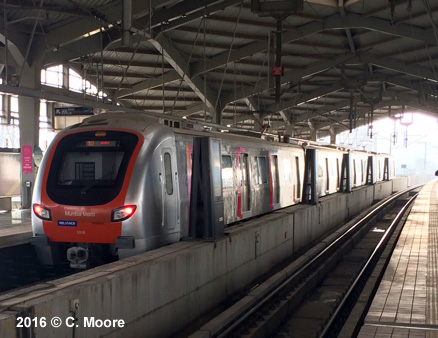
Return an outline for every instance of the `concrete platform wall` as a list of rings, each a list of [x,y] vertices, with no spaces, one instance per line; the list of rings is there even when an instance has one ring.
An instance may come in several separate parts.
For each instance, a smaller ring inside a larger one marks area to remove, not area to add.
[[[348,212],[348,217],[351,218],[359,213],[367,207],[371,205],[374,199],[374,186],[366,186],[361,188],[360,188],[347,195],[347,203],[346,208]]]
[[[393,182],[384,182],[375,186],[362,187],[348,194],[339,194],[321,199],[319,205],[300,205],[278,211],[270,215],[227,229],[227,236],[215,243],[207,242],[182,242],[155,250],[124,260],[110,264],[36,287],[18,291],[14,297],[7,295],[0,296],[0,336],[19,337],[15,320],[20,310],[29,310],[33,317],[50,319],[57,316],[64,322],[58,329],[51,326],[33,328],[33,333],[39,337],[73,337],[73,330],[76,337],[159,337],[170,336],[188,323],[205,314],[229,296],[254,282],[256,278],[299,250],[304,248],[345,219],[369,206],[376,197],[383,198],[384,194],[393,192],[394,186]],[[100,319],[122,319],[125,323],[124,328],[84,328],[84,317]],[[77,327],[67,327],[64,320],[73,316],[78,318]],[[79,310],[71,313],[71,300],[79,300]],[[398,182],[396,188],[405,184]]]
[[[409,187],[425,183],[434,179],[435,178],[436,178],[433,174],[429,175],[421,175],[411,176],[407,176],[408,182],[408,187]]]
[[[388,181],[384,182],[380,182],[375,184],[374,187],[374,200],[379,200],[383,199],[392,194],[393,190],[393,181]]]
[[[408,188],[408,177],[397,177],[392,180],[393,184],[393,192],[396,192],[401,191]]]

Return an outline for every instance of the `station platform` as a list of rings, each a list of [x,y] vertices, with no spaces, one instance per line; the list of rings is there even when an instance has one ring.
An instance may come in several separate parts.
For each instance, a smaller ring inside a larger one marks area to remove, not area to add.
[[[435,179],[424,186],[418,196],[408,217],[374,299],[358,336],[362,338],[379,337],[438,337],[438,210],[437,193],[438,181]]]
[[[0,249],[3,248],[17,245],[29,243],[32,236],[31,218],[30,209],[16,209],[14,210],[0,213]]]

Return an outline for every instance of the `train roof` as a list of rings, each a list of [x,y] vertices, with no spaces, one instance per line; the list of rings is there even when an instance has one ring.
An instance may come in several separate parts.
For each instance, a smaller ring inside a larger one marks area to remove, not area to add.
[[[91,128],[95,127],[101,129],[107,126],[134,130],[140,132],[145,131],[147,127],[153,124],[166,128],[173,129],[174,133],[184,135],[209,136],[236,142],[240,140],[250,142],[262,144],[269,144],[274,146],[285,145],[292,147],[309,148],[346,152],[352,152],[366,154],[387,155],[378,153],[355,149],[351,147],[341,145],[327,144],[289,137],[284,137],[282,142],[272,140],[272,135],[266,135],[264,140],[261,133],[251,132],[234,128],[229,128],[210,123],[176,118],[169,116],[159,117],[145,113],[135,112],[109,112],[85,118],[82,122],[66,128],[67,131],[82,128]]]
[[[148,126],[154,123],[159,124],[159,119],[150,116],[145,114],[137,113],[129,113],[131,112],[123,113],[112,112],[92,116],[85,119],[80,123],[70,126],[67,130],[71,130],[79,128],[91,128],[95,127],[100,128],[105,128],[106,126],[122,128],[134,130],[140,132],[144,131]]]
[[[250,136],[243,134],[238,134],[230,132],[220,132],[208,130],[203,131],[201,130],[176,129],[175,129],[174,130],[175,134],[186,135],[206,136],[218,138],[222,140],[227,140],[235,142],[249,142],[258,144],[262,145],[283,146],[287,146],[295,148],[302,148],[301,144],[287,143],[283,143]]]

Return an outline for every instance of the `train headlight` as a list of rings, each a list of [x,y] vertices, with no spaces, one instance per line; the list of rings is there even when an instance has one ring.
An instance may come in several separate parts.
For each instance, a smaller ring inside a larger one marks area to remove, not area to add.
[[[114,222],[119,222],[127,219],[133,215],[136,209],[136,205],[128,205],[112,210],[111,217],[111,221]]]
[[[33,204],[33,210],[36,216],[43,220],[47,220],[50,221],[51,219],[51,214],[50,209],[47,208],[39,204]]]

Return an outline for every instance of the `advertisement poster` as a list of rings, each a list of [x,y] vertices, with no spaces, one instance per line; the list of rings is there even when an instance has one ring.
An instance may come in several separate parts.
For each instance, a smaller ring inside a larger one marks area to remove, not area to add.
[[[25,174],[32,174],[33,161],[32,158],[32,146],[30,145],[25,145],[23,146],[22,147],[22,173]]]

